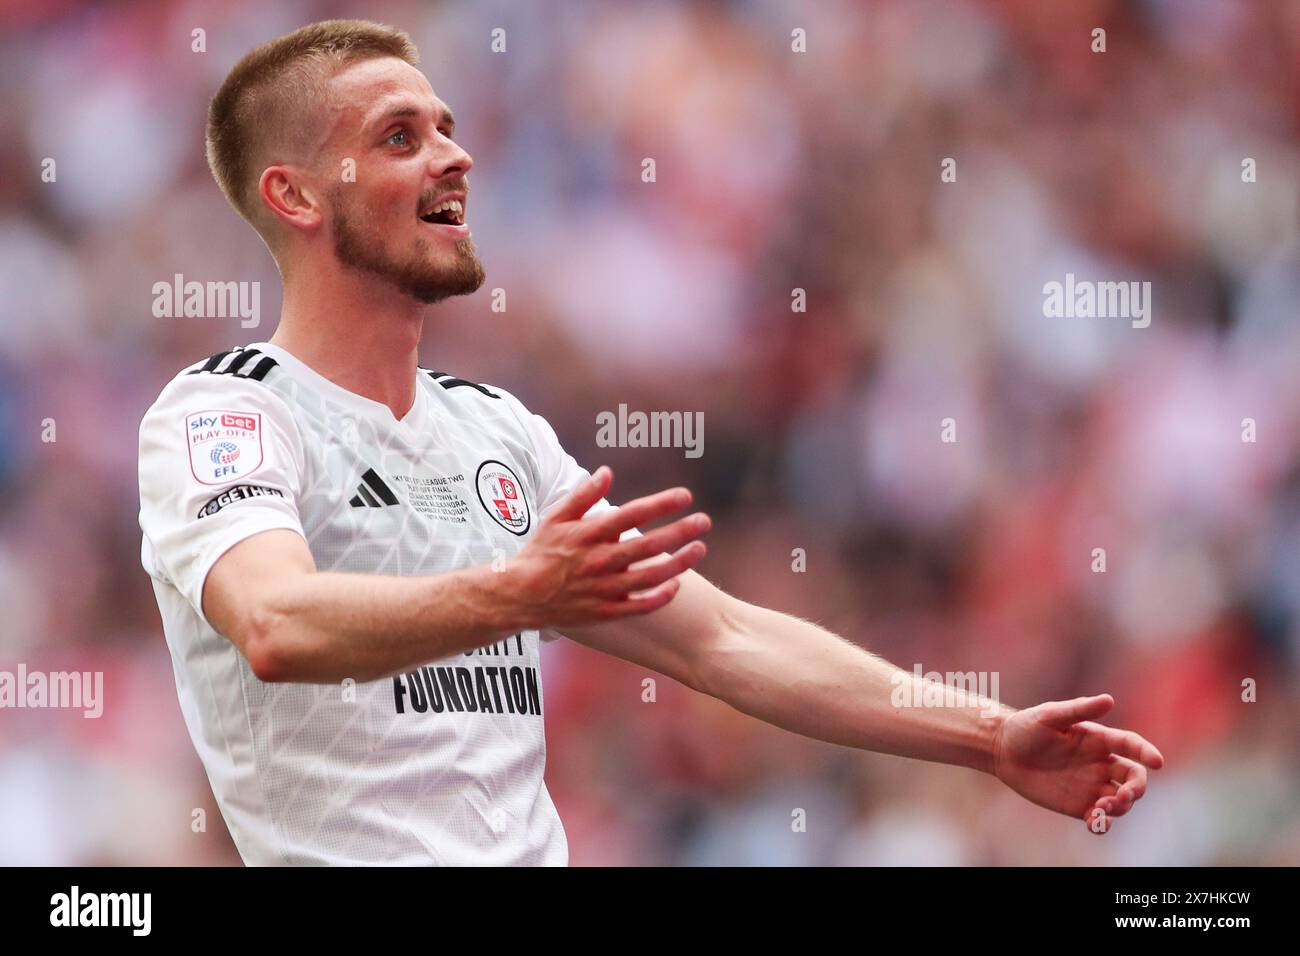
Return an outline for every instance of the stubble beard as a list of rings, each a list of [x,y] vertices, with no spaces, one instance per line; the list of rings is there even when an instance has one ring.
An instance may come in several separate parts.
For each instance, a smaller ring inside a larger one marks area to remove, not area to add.
[[[436,263],[428,258],[429,241],[422,238],[417,241],[412,257],[404,261],[390,255],[384,245],[367,241],[342,208],[342,204],[335,201],[332,221],[335,255],[342,264],[374,275],[390,283],[403,293],[425,304],[432,304],[452,296],[471,294],[482,286],[486,276],[471,239],[458,239],[455,244],[456,258],[451,264]]]

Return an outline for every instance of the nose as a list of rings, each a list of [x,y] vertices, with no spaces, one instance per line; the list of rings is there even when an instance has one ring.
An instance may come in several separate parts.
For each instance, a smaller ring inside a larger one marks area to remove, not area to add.
[[[430,172],[436,179],[451,176],[463,176],[473,167],[473,160],[469,153],[455,141],[438,134],[438,147],[433,150],[430,162]]]

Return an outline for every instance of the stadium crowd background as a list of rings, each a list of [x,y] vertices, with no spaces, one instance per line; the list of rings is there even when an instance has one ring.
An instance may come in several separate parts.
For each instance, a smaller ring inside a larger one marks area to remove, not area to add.
[[[54,710],[0,710],[0,863],[238,864],[182,722],[157,610],[138,556],[136,437],[140,416],[172,374],[200,357],[274,332],[280,287],[266,249],[225,204],[204,165],[203,122],[209,97],[236,58],[255,44],[317,18],[363,15],[408,29],[474,160],[468,216],[489,277],[479,294],[437,306],[427,324],[421,364],[508,388],[549,420],[580,463],[615,467],[615,501],[683,482],[716,520],[703,573],[738,596],[815,620],[909,669],[998,672],[1001,697],[1014,706],[1108,690],[1118,701],[1112,720],[1155,741],[1168,759],[1142,802],[1104,841],[972,772],[823,745],[769,727],[662,679],[647,704],[640,670],[560,640],[544,652],[550,784],[577,864],[1297,864],[1300,858],[1300,262],[1297,244],[1300,4],[1222,0],[766,3],[4,3],[0,19],[0,668],[103,670],[104,717]],[[1153,321],[1043,317],[1042,285],[1065,276],[1152,282]],[[704,412],[704,451],[597,448],[595,414],[619,407]],[[262,282],[260,327],[244,330],[237,319],[154,318],[152,285],[185,279]],[[945,417],[957,421],[957,442],[938,441]],[[943,158],[956,158],[956,182],[939,181]],[[490,51],[492,28],[505,28],[506,53]],[[506,289],[507,312],[491,311],[491,289]],[[657,182],[641,182],[642,158],[655,158]],[[41,182],[43,158],[57,160],[57,182]],[[807,53],[791,51],[792,29],[806,29]],[[207,832],[191,832],[193,809],[207,810]],[[807,312],[791,311],[792,289],[806,289]],[[1242,419],[1257,421],[1258,441],[1242,442]],[[1105,54],[1090,50],[1096,26],[1107,30]],[[207,53],[190,51],[196,27],[206,30]],[[1256,160],[1257,182],[1242,182],[1243,158]],[[1096,547],[1107,549],[1106,573],[1091,571]]]

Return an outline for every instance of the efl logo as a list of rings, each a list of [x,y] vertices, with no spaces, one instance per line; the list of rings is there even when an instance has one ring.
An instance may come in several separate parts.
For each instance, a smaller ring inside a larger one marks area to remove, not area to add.
[[[228,427],[244,429],[250,431],[255,431],[257,427],[257,420],[253,417],[223,413],[221,417],[221,423],[223,427]]]
[[[221,485],[256,471],[263,464],[263,449],[260,434],[260,415],[256,413],[239,413],[216,409],[191,413],[185,417],[192,473],[201,484]]]

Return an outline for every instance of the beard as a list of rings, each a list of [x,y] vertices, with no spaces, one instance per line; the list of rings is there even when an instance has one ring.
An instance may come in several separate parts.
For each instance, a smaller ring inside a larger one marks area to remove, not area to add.
[[[410,257],[404,258],[391,254],[385,244],[372,242],[364,236],[355,219],[344,211],[340,195],[336,195],[332,220],[335,256],[344,264],[386,280],[403,293],[422,303],[431,304],[453,296],[470,294],[480,288],[486,276],[470,238],[455,242],[455,259],[450,263],[431,262],[428,256],[429,242],[422,238],[418,240]]]

